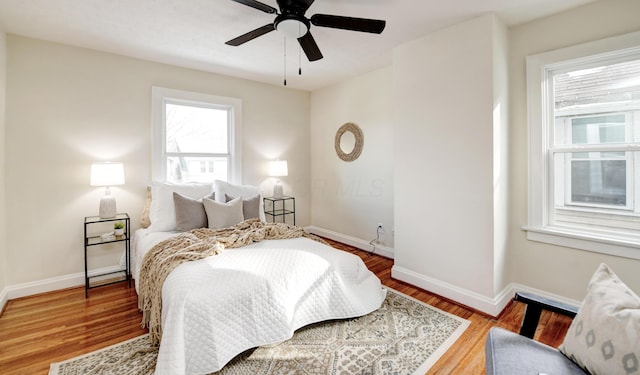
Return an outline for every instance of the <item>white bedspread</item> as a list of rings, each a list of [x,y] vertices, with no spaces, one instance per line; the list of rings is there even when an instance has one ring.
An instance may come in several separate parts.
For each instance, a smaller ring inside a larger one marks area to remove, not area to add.
[[[162,290],[163,301],[162,316],[163,332],[155,374],[205,374],[219,370],[235,356],[253,347],[280,342],[290,338],[296,329],[312,323],[332,319],[362,316],[379,308],[385,297],[385,293],[378,278],[368,270],[360,258],[347,252],[337,250],[307,238],[264,241],[240,248],[226,250],[222,254],[180,265],[167,277]]]

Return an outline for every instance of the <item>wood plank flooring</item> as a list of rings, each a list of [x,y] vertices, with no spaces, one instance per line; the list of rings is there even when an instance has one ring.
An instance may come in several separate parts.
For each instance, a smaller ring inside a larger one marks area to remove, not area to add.
[[[137,295],[133,287],[128,288],[125,282],[90,290],[88,300],[84,296],[84,288],[73,288],[9,301],[0,318],[0,374],[47,374],[51,362],[57,362],[99,349],[137,336],[147,332],[140,327],[141,315],[137,307]],[[365,252],[334,241],[328,241],[335,247],[358,255],[385,285],[438,308],[471,321],[471,325],[449,351],[429,370],[428,374],[484,374],[485,357],[484,346],[487,333],[492,326],[498,326],[518,332],[525,306],[518,302],[512,302],[496,319],[400,281],[391,278],[392,260]],[[535,339],[555,347],[561,343],[571,319],[552,313],[544,312]]]

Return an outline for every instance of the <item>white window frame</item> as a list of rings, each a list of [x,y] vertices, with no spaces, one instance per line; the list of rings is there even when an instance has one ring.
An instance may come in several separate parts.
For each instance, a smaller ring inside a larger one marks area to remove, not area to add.
[[[609,38],[530,56],[526,58],[527,81],[529,153],[528,187],[528,224],[523,226],[529,240],[640,260],[640,239],[555,226],[550,223],[550,215],[555,209],[553,199],[553,171],[550,148],[550,132],[553,132],[554,118],[553,108],[548,108],[553,97],[552,86],[549,82],[553,73],[561,73],[563,69],[575,70],[578,63],[582,69],[597,67],[603,59],[611,63],[615,60],[625,61],[632,55],[640,54],[640,31]],[[623,146],[620,151],[640,151],[639,147],[631,144]],[[561,151],[556,146],[556,152]]]
[[[228,156],[229,160],[228,173],[228,182],[239,184],[242,180],[242,152],[241,148],[242,122],[242,104],[240,99],[193,92],[154,86],[152,92],[152,181],[165,182],[167,174],[166,167],[166,160],[168,156],[166,150],[166,129],[165,125],[166,119],[165,105],[169,103],[173,104],[180,103],[188,105],[225,109],[229,111],[229,122],[228,127],[229,145]]]

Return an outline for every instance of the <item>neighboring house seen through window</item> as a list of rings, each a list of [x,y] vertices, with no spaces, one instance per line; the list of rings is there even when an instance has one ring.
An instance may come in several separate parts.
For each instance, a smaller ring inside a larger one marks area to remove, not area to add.
[[[528,237],[535,240],[640,259],[640,34],[636,33],[534,56],[527,58],[530,146],[530,189]]]
[[[240,181],[240,154],[239,150],[240,124],[240,100],[190,92],[155,87],[152,89],[153,103],[153,180],[177,183],[200,182],[212,182],[216,179],[226,181]]]

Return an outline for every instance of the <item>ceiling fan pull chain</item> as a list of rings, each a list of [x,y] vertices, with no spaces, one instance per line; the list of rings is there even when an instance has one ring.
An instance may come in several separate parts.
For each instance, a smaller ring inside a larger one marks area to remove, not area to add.
[[[284,72],[284,86],[287,86],[286,73],[286,35],[284,38],[284,64],[283,68]]]
[[[300,75],[302,74],[301,67],[301,52],[302,48],[299,44],[298,47],[299,67],[298,74]],[[298,35],[300,35],[301,31],[301,25],[302,24],[298,23]]]
[[[299,67],[298,74],[300,75],[302,74],[301,67],[301,49],[302,51],[301,47],[298,47],[298,53],[299,57],[298,61],[299,63]]]

